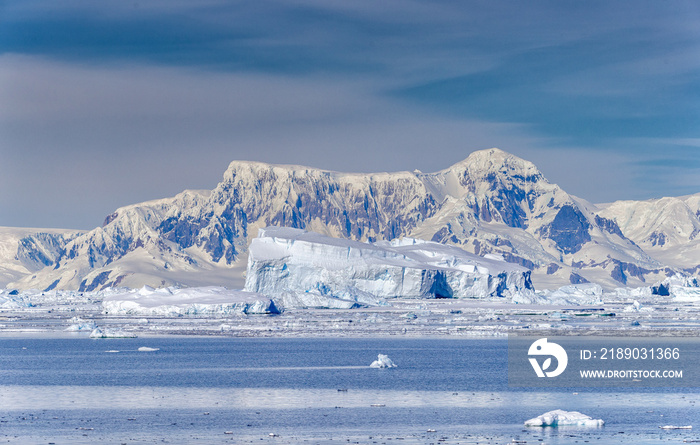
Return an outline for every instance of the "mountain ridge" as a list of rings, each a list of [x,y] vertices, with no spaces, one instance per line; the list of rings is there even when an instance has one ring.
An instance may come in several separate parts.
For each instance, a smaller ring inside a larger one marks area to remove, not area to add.
[[[24,288],[93,290],[108,286],[191,285],[206,277],[214,284],[241,286],[248,245],[261,226],[287,226],[360,241],[389,240],[406,236],[453,244],[475,254],[499,254],[509,261],[532,269],[535,287],[549,287],[592,280],[607,287],[648,284],[682,270],[697,270],[700,259],[694,264],[672,261],[652,249],[654,256],[641,247],[645,242],[624,217],[631,209],[615,203],[599,208],[549,182],[534,164],[497,148],[473,152],[465,159],[437,172],[343,173],[296,165],[279,165],[248,161],[231,161],[217,186],[211,191],[186,190],[175,196],[122,207],[106,217],[104,226],[60,240],[36,234],[21,239],[15,260],[22,262],[38,252],[44,252],[43,267],[10,283],[10,287]],[[686,224],[696,224],[688,213]],[[669,232],[670,222],[659,226]],[[690,195],[688,209],[696,203]],[[698,240],[687,235],[688,244]]]

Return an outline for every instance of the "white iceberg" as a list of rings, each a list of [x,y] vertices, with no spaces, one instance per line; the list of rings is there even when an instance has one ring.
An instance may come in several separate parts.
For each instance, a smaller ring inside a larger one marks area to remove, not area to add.
[[[148,316],[219,315],[242,314],[279,314],[279,310],[271,299],[259,294],[237,290],[231,290],[216,286],[192,288],[178,288],[172,287],[157,289],[147,286],[137,290],[131,290],[106,296],[102,303],[103,311],[108,314]]]
[[[67,327],[66,331],[74,332],[85,331],[91,331],[95,330],[99,326],[93,321],[87,321],[82,319],[78,317],[74,317],[70,321],[72,324]]]
[[[380,304],[385,298],[513,298],[514,294],[534,294],[528,269],[496,259],[477,256],[454,246],[406,238],[389,242],[366,243],[329,237],[293,228],[268,227],[260,230],[257,238],[253,239],[250,245],[245,290],[262,294],[274,299],[283,294],[301,295],[308,293],[353,302],[362,305]]]
[[[154,352],[159,350],[159,348],[155,348],[143,346],[141,347],[139,347],[138,350],[140,352]]]
[[[90,338],[135,338],[136,335],[125,332],[120,329],[105,329],[97,327],[90,333]]]
[[[594,419],[589,416],[576,411],[553,410],[532,419],[530,419],[524,422],[524,426],[541,427],[574,426],[588,426],[599,427],[604,425],[604,421],[601,419]]]
[[[631,305],[627,306],[622,310],[625,312],[653,312],[654,308],[649,306],[645,306],[641,304],[638,300],[633,300],[633,302]]]
[[[535,298],[528,298],[529,295],[522,295],[515,297],[513,302],[529,304],[543,304],[566,305],[578,306],[579,305],[597,305],[602,304],[603,289],[599,284],[589,283],[580,283],[582,284],[567,285],[554,290],[548,290],[538,291]]]
[[[286,291],[274,297],[274,303],[282,309],[294,308],[295,309],[307,309],[311,308],[328,309],[353,309],[375,304],[361,303],[354,300],[348,300],[325,295],[315,292],[298,292]],[[379,304],[379,299],[373,302]]]
[[[696,287],[671,286],[670,291],[671,295],[673,295],[673,299],[675,302],[694,303],[700,302],[700,288]]]
[[[378,356],[377,360],[373,361],[370,365],[371,368],[393,368],[398,366],[386,355],[382,354],[378,354]]]
[[[670,296],[677,302],[696,302],[700,301],[700,284],[697,277],[681,274],[677,274],[657,283],[651,287],[651,294],[662,297]]]

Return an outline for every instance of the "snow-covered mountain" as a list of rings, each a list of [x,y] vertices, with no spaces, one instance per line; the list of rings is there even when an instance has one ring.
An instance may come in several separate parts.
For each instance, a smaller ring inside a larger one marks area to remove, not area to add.
[[[620,219],[614,203],[602,209],[569,194],[547,180],[533,164],[496,148],[472,153],[467,159],[437,173],[406,172],[366,174],[339,173],[299,166],[285,166],[233,161],[213,191],[186,191],[174,197],[120,208],[106,218],[103,226],[88,232],[65,234],[59,237],[37,234],[20,239],[14,259],[32,271],[8,285],[19,288],[94,290],[108,286],[224,285],[242,287],[248,247],[260,227],[284,226],[309,230],[329,236],[364,241],[390,240],[406,236],[456,245],[479,255],[493,253],[533,270],[532,279],[536,287],[553,287],[592,280],[608,287],[656,282],[674,271],[666,265],[686,269],[695,267],[700,261],[668,263],[663,256],[647,254],[628,223]],[[697,209],[697,198],[687,206]],[[696,239],[688,234],[690,244]]]
[[[80,233],[64,229],[47,229],[0,227],[0,287],[4,287],[8,283],[18,280],[44,268],[48,265],[54,265],[54,259],[69,241]]]
[[[680,197],[667,197],[659,199],[643,201],[619,201],[609,204],[604,204],[597,206],[602,209],[599,214],[616,222],[625,235],[632,240],[654,258],[662,263],[684,270],[688,273],[697,274],[700,270],[700,193],[692,195]]]

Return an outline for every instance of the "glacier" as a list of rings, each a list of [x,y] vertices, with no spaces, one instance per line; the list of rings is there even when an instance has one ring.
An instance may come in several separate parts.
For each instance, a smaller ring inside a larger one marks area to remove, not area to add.
[[[291,294],[301,299],[310,294],[313,298],[326,297],[360,305],[375,305],[392,298],[436,298],[475,299],[498,298],[512,299],[516,295],[534,295],[534,289],[530,280],[530,270],[508,262],[494,255],[480,257],[453,246],[409,238],[371,243],[334,238],[298,229],[275,227],[267,227],[259,230],[258,237],[251,242],[244,290],[272,297]]]

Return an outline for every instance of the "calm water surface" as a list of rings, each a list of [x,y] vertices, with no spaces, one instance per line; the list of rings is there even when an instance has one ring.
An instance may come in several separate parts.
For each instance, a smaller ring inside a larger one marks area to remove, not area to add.
[[[686,430],[661,431],[659,425],[693,425],[700,429],[700,396],[696,389],[635,391],[627,390],[558,389],[553,391],[510,389],[507,383],[507,341],[501,340],[385,339],[249,339],[189,338],[79,339],[0,338],[0,443],[271,443],[420,443],[501,444],[517,442],[530,444],[621,443],[627,444],[684,443],[700,440],[700,433]],[[604,428],[523,428],[523,421],[553,409],[576,410],[607,421]],[[380,352],[389,355],[400,367],[393,369],[374,369],[367,367]],[[152,352],[137,351],[141,346],[159,349]]]

